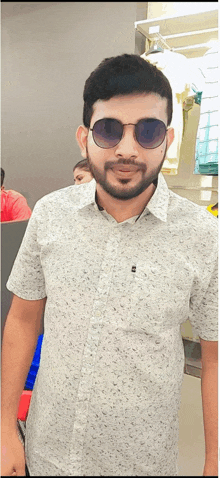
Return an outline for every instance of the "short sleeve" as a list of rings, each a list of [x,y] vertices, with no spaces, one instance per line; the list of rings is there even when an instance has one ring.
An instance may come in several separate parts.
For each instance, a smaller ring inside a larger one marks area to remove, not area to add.
[[[12,220],[25,220],[30,218],[31,214],[31,210],[28,205],[27,202],[26,198],[22,196],[19,196],[13,204],[11,211]]]
[[[200,303],[196,295],[196,291],[193,299],[190,304],[190,312],[189,319],[191,323],[194,333],[200,337],[205,340],[214,341],[218,341],[218,261],[217,258],[208,286],[204,295]],[[199,297],[199,291],[198,294]]]
[[[38,242],[38,225],[40,214],[40,206],[39,201],[35,206],[29,221],[20,247],[12,268],[10,275],[6,284],[7,289],[19,297],[28,300],[38,300],[46,297],[45,283],[43,270],[42,268],[40,256],[40,246]]]

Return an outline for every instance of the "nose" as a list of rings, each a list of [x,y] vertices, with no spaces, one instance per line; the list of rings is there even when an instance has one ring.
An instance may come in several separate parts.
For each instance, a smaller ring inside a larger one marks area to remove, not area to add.
[[[125,159],[133,158],[137,158],[139,154],[138,149],[138,144],[136,138],[135,139],[134,126],[132,125],[125,125],[124,128],[123,135],[121,141],[116,146],[115,153],[116,157],[120,158],[122,157]]]

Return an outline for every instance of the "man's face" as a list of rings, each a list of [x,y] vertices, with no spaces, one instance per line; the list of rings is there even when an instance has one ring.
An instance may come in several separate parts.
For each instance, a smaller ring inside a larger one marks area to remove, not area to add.
[[[74,171],[74,181],[76,185],[82,184],[88,182],[90,182],[93,178],[90,171],[87,171],[81,168],[76,168]]]
[[[124,127],[124,133],[122,139],[115,147],[108,149],[103,149],[96,145],[93,139],[92,132],[87,130],[86,138],[82,141],[83,147],[81,149],[83,157],[87,157],[93,175],[97,183],[97,190],[101,188],[109,194],[117,199],[124,200],[132,199],[145,191],[158,176],[163,164],[167,150],[173,139],[173,129],[168,131],[162,144],[158,147],[154,149],[145,149],[136,141],[134,130],[134,126],[128,125]],[[155,118],[161,120],[167,125],[167,100],[154,94],[142,94],[140,95],[133,95],[114,97],[107,101],[99,100],[93,105],[94,111],[91,119],[90,128],[92,128],[95,122],[103,118],[114,118],[120,121],[124,124],[129,123],[136,123],[143,118]],[[119,165],[124,165],[120,171]]]

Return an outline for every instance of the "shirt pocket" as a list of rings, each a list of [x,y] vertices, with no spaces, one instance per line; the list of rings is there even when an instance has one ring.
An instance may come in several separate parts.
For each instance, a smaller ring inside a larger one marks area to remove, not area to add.
[[[134,272],[134,278],[132,286],[130,312],[128,318],[128,323],[129,327],[135,326],[149,333],[158,333],[158,331],[163,331],[187,320],[189,311],[189,305],[191,285],[193,280],[193,274],[191,268],[178,263],[169,268],[162,264],[149,265],[140,262],[136,264],[136,272]]]

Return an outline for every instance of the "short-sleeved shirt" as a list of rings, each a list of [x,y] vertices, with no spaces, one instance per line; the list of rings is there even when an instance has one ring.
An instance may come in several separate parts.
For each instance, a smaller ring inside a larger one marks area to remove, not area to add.
[[[19,221],[26,220],[30,218],[32,212],[29,206],[28,206],[26,198],[18,192],[13,190],[6,190],[2,189],[1,192],[1,222],[15,221]]]
[[[189,318],[198,335],[205,340],[218,341],[217,306],[217,219],[202,207],[170,191],[161,172],[156,189],[141,215],[119,223],[105,211],[100,211],[96,203],[96,183],[94,179],[89,183],[65,188],[48,194],[36,203],[6,287],[19,297],[28,300],[47,298],[44,317],[44,337],[42,345],[40,366],[34,387],[27,421],[26,440],[26,457],[31,476],[170,476],[178,474],[178,415],[184,371],[184,351],[180,325]]]

